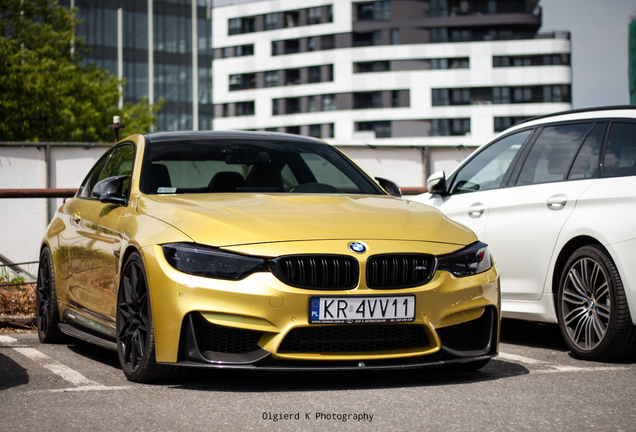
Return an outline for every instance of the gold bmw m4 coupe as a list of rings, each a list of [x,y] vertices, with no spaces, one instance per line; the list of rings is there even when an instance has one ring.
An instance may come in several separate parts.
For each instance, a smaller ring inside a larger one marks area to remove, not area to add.
[[[319,140],[286,134],[247,132],[181,132],[132,135],[109,149],[90,171],[75,196],[62,205],[48,227],[41,246],[37,288],[37,323],[40,342],[52,343],[71,336],[117,351],[124,375],[134,382],[153,382],[176,379],[186,367],[280,370],[347,370],[415,368],[436,365],[454,365],[461,370],[481,368],[498,352],[500,314],[499,275],[488,248],[468,229],[446,218],[435,208],[401,199],[398,186],[386,179],[373,180],[336,148]]]

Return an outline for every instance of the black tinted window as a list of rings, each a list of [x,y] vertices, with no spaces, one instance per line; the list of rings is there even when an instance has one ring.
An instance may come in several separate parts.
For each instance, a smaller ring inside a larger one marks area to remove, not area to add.
[[[517,181],[516,185],[526,185],[560,181],[565,179],[573,159],[584,137],[591,125],[587,124],[574,124],[545,127],[533,146],[525,161]]]
[[[512,161],[524,142],[533,130],[526,130],[505,137],[495,142],[481,151],[464,166],[458,173],[455,179],[451,193],[455,194],[493,189],[500,187],[505,174],[510,166]]]
[[[612,123],[609,135],[603,163],[603,177],[615,177],[636,175],[636,124],[632,123]]]
[[[570,173],[567,179],[583,179],[596,177],[598,172],[599,158],[605,126],[605,123],[597,123],[587,137],[578,153],[570,170]]]

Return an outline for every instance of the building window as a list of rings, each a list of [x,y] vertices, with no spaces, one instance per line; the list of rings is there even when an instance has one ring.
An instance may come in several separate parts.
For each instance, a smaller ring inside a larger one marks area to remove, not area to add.
[[[311,124],[313,125],[309,125],[309,136],[319,138],[321,138],[321,124]]]
[[[278,86],[278,71],[267,71],[265,74],[265,87],[273,87]]]
[[[308,24],[319,24],[321,20],[321,7],[314,7],[308,9]]]
[[[309,67],[308,70],[308,79],[309,83],[317,83],[321,81],[321,70],[320,66],[315,66],[313,67]]]
[[[432,28],[430,31],[430,41],[433,43],[443,43],[448,41],[448,32],[446,28]]]
[[[354,93],[353,96],[354,101],[353,106],[354,109],[362,109],[381,108],[381,93],[377,91],[373,92],[362,92]]]
[[[399,45],[400,43],[400,30],[396,28],[394,28],[390,30],[390,44],[393,45]]]
[[[300,98],[289,98],[285,99],[285,114],[293,114],[300,113]]]
[[[285,54],[291,54],[298,53],[299,51],[299,40],[297,39],[291,39],[293,40],[288,40],[284,41],[285,47]]]
[[[469,68],[469,57],[464,57],[462,58],[446,58],[430,59],[430,69],[464,69]]]
[[[519,67],[536,66],[559,65],[570,65],[570,58],[569,54],[553,54],[549,55],[540,55],[518,56],[493,56],[493,68],[502,67]]]
[[[315,51],[316,49],[316,37],[310,37],[308,38],[307,39],[307,50],[310,51]]]
[[[451,105],[466,105],[470,104],[470,89],[451,89]]]
[[[316,96],[309,96],[307,100],[308,103],[307,107],[307,111],[310,112],[315,112],[317,111]]]
[[[285,85],[296,85],[300,84],[300,69],[289,69],[285,70]]]
[[[501,132],[518,123],[530,117],[494,117],[494,132]]]
[[[511,100],[510,95],[510,87],[493,87],[492,92],[492,104],[509,104]]]
[[[328,82],[332,82],[334,80],[333,65],[327,65],[325,69],[326,69],[326,75],[324,81]]]
[[[235,115],[238,116],[254,115],[255,112],[254,107],[254,101],[247,101],[245,102],[237,102],[235,105]]]
[[[392,106],[393,108],[397,108],[401,106],[400,103],[400,94],[399,90],[394,90],[391,92],[392,100]]]
[[[390,19],[390,1],[375,1],[368,3],[360,3],[356,5],[357,9],[357,21],[368,21],[372,20],[377,21],[386,21]]]
[[[354,63],[354,73],[362,73],[379,72],[390,71],[390,61],[373,61],[371,62],[362,62]]]
[[[357,33],[353,33],[353,46],[355,47],[381,45],[381,31],[373,31],[371,32]]]
[[[336,106],[335,95],[333,94],[327,94],[322,96],[322,111],[329,111],[336,110]]]
[[[444,17],[448,16],[447,0],[430,0],[430,8],[429,13],[431,17]]]
[[[285,133],[300,135],[300,126],[289,126],[285,128]]]
[[[447,89],[432,89],[432,106],[445,106],[450,105],[449,90]]]
[[[462,118],[458,119],[435,119],[431,120],[431,136],[461,136],[470,133],[470,119],[466,118]]]
[[[266,15],[265,16],[265,29],[268,30],[273,30],[278,28],[278,13],[271,13]]]
[[[299,13],[296,11],[288,11],[290,12],[285,12],[285,18],[284,27],[288,28],[293,27],[295,27],[299,25]]]
[[[355,131],[371,131],[375,133],[375,138],[388,138],[392,136],[391,123],[390,121],[370,121],[366,122],[355,122]]]
[[[246,33],[250,33],[255,31],[254,22],[255,24],[255,18],[234,18],[228,20],[228,34],[233,35]]]
[[[335,47],[335,40],[334,35],[323,35],[321,38],[321,49],[324,50],[334,49]]]
[[[254,73],[250,73],[246,74],[242,74],[230,75],[229,80],[229,90],[232,91],[242,90],[249,89],[254,89],[256,86],[256,77]]]

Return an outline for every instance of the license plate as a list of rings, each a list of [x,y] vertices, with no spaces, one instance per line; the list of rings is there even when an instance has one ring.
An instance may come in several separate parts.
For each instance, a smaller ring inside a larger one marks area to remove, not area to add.
[[[409,295],[408,296],[368,297],[311,297],[309,307],[309,320],[310,324],[325,323],[349,324],[364,323],[383,323],[410,322],[415,320],[415,296]]]

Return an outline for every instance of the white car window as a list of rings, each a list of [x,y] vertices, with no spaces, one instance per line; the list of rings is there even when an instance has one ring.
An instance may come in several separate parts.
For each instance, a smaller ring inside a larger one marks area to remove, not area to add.
[[[583,124],[573,124],[545,127],[533,146],[525,161],[516,184],[517,186],[560,181],[565,179],[572,161],[583,139],[590,127],[590,123]]]
[[[568,179],[585,179],[595,177],[598,171],[599,157],[601,147],[603,139],[603,134],[605,127],[605,123],[597,123],[587,137],[583,145],[579,151],[568,175]]]
[[[603,177],[612,177],[631,176],[636,175],[636,124],[632,123],[613,123],[611,127],[603,164],[604,168]]]
[[[451,190],[451,194],[456,194],[494,189],[500,187],[505,174],[510,166],[512,161],[524,142],[532,132],[532,130],[525,130],[520,132],[507,136],[495,142],[480,152],[473,158],[458,172]]]

